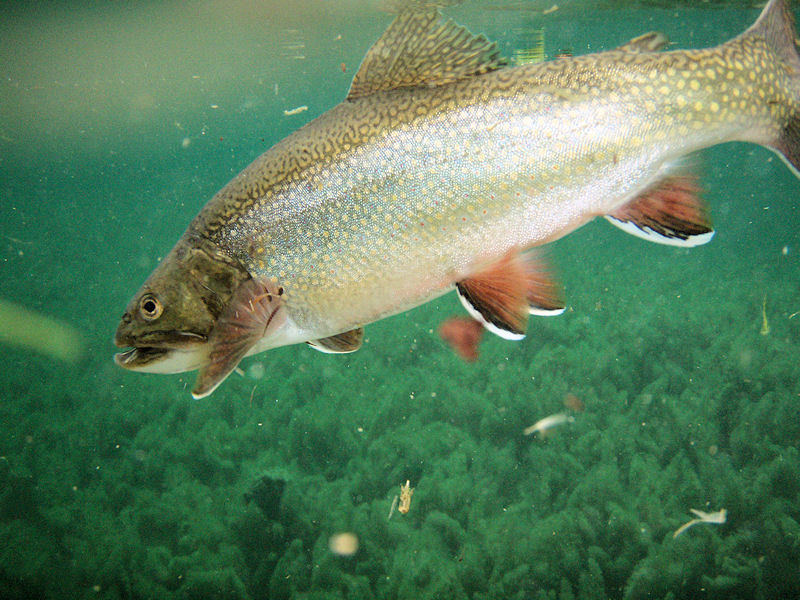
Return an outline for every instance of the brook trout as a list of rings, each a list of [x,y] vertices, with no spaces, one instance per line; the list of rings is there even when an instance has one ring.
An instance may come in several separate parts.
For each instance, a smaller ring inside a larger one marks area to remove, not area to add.
[[[651,241],[682,246],[702,245],[714,235],[709,216],[691,176],[680,169],[681,157],[711,145],[739,139],[773,148],[797,173],[800,157],[800,66],[792,17],[785,0],[771,0],[753,26],[731,41],[710,49],[661,52],[667,40],[657,33],[646,34],[611,51],[510,68],[499,55],[495,44],[428,9],[401,11],[365,56],[345,100],[266,151],[211,199],[128,305],[116,333],[116,345],[132,348],[115,356],[118,365],[137,371],[168,373],[200,369],[192,394],[198,398],[210,394],[246,355],[302,341],[323,352],[352,352],[361,345],[364,325],[419,305],[455,288],[468,311],[491,331],[509,339],[524,338],[529,314],[558,314],[564,307],[558,285],[528,250],[564,236],[595,217],[604,216],[623,229]]]

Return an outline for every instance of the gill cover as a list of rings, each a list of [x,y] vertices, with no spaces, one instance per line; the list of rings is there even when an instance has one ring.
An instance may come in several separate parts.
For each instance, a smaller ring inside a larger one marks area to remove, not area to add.
[[[281,311],[283,296],[283,288],[270,285],[263,281],[250,279],[242,284],[233,295],[230,302],[219,318],[209,337],[208,362],[201,368],[192,392],[193,397],[198,399],[209,395],[221,384],[260,339],[264,337],[268,331],[278,328],[285,322],[286,316],[285,311]]]
[[[201,238],[185,235],[151,274],[131,301],[122,317],[115,336],[115,345],[134,349],[115,355],[116,363],[127,369],[153,372],[172,373],[199,368],[207,359],[207,343],[210,334],[231,298],[232,294],[250,276],[238,261],[221,252],[215,245]]]

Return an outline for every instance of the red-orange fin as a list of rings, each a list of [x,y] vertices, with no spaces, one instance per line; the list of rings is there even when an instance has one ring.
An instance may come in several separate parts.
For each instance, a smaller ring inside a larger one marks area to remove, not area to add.
[[[272,289],[263,282],[251,279],[242,284],[234,294],[226,308],[220,316],[209,337],[209,363],[200,369],[192,394],[194,398],[199,399],[209,395],[221,384],[260,339],[264,337],[268,330],[278,325],[283,311],[280,311],[282,288]]]
[[[473,362],[477,360],[478,356],[478,346],[483,334],[484,328],[483,324],[470,317],[453,317],[443,322],[439,327],[438,331],[441,338],[450,345],[453,349],[461,358],[467,362]]]
[[[490,331],[506,339],[523,339],[527,326],[528,314],[556,315],[564,311],[560,288],[549,275],[539,259],[531,253],[522,254],[514,248],[493,265],[456,284],[459,298],[469,313]]]
[[[700,189],[694,177],[687,175],[673,175],[663,179],[643,194],[606,216],[610,222],[628,233],[649,241],[673,246],[692,247],[707,243],[714,235],[708,208],[700,197]]]
[[[531,252],[520,256],[524,262],[526,271],[528,311],[531,315],[542,316],[556,316],[562,314],[565,309],[562,287],[554,277],[542,258]]]

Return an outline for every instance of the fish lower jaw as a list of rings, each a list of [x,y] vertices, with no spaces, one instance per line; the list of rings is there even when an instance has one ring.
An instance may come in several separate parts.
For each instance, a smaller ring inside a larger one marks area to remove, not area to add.
[[[185,349],[174,349],[147,347],[136,347],[124,352],[114,354],[114,360],[117,365],[128,370],[146,373],[171,374],[199,369],[208,362],[208,355],[207,350],[204,346]]]

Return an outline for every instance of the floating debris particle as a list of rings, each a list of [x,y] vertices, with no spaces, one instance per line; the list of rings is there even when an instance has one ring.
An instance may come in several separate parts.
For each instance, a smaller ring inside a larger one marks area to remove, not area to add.
[[[567,393],[564,398],[563,404],[568,409],[578,413],[583,412],[585,408],[584,402],[574,394],[570,393]]]
[[[691,520],[680,527],[673,534],[673,539],[677,537],[691,527],[699,523],[722,524],[726,522],[727,511],[724,508],[716,512],[709,513],[695,509],[690,509],[691,512],[697,516],[697,518]]]
[[[542,436],[550,429],[562,424],[574,422],[576,420],[573,416],[563,413],[558,413],[544,418],[523,430],[525,435],[530,435],[537,432]]]
[[[400,486],[401,491],[400,492],[399,504],[397,509],[400,513],[404,514],[408,513],[410,509],[411,501],[415,488],[410,487],[410,480],[407,480],[405,485]]]
[[[0,300],[0,341],[15,346],[27,348],[60,360],[66,362],[76,362],[83,354],[85,342],[78,330],[67,324],[58,320],[39,314],[21,306],[4,300]]]
[[[258,380],[263,378],[266,374],[266,368],[264,364],[260,362],[255,362],[249,366],[246,371],[246,374],[249,378]]]
[[[329,539],[329,549],[335,554],[342,556],[352,556],[357,552],[359,545],[358,537],[354,533],[348,532],[343,532],[332,535]]]
[[[387,520],[391,519],[398,505],[399,497],[398,495],[395,495],[393,499],[387,519]]]
[[[286,117],[287,116],[293,116],[308,110],[308,106],[304,105],[291,109],[282,111]]]
[[[542,15],[547,15],[559,10],[559,6],[555,4],[549,8],[543,11]]]
[[[254,395],[257,385],[254,385],[251,391],[249,399],[249,406],[252,407]]]
[[[760,334],[764,336],[769,335],[771,330],[768,321],[766,313],[766,293],[763,298],[762,307],[762,325],[760,330]]]

